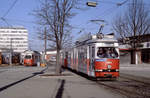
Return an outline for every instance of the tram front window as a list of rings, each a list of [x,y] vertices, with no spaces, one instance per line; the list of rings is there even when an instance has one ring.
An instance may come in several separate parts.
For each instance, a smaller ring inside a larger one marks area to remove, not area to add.
[[[97,52],[97,56],[100,58],[117,58],[118,56],[118,54],[115,48],[113,47],[109,48],[111,47],[99,47]]]
[[[27,55],[26,54],[25,59],[31,59],[32,58],[31,55]]]

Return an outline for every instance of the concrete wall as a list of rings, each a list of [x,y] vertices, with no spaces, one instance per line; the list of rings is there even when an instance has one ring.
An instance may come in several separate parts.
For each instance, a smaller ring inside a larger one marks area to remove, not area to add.
[[[130,64],[131,62],[131,56],[130,52],[127,52],[123,51],[125,52],[120,52],[120,64]]]

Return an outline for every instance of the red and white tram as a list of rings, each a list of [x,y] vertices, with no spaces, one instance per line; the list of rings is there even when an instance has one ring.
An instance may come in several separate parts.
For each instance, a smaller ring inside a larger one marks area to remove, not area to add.
[[[24,52],[24,56],[23,63],[24,61],[24,66],[34,66],[38,64],[39,62],[40,64],[40,53],[36,51],[31,51],[29,50]]]
[[[70,49],[65,49],[65,51],[62,51],[62,56],[61,54],[62,61],[62,65],[78,72],[80,72],[88,75],[89,76],[98,78],[102,77],[107,78],[115,78],[119,77],[119,52],[118,43],[116,39],[115,40],[114,35],[108,35],[99,34],[95,35],[90,35],[80,38],[76,43],[75,47]]]

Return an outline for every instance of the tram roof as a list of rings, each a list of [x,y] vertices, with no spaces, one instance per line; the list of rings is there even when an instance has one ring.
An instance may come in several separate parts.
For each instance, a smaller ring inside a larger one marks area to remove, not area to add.
[[[22,53],[24,54],[32,53],[41,54],[37,51],[31,50],[27,50]]]
[[[92,43],[108,43],[106,42],[110,43],[109,42],[113,43],[117,43],[118,42],[115,38],[114,35],[100,35],[100,38],[97,37],[97,35],[90,35],[92,36],[88,36],[87,38],[78,39],[76,42],[76,46],[78,46]]]

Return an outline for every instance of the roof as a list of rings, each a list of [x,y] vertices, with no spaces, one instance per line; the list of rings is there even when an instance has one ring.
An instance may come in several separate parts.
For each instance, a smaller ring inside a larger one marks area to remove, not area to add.
[[[83,37],[77,40],[75,44],[77,45],[75,46],[78,46],[91,43],[102,43],[107,42],[111,42],[115,43],[113,42],[118,42],[114,36],[113,34],[109,34],[105,35],[100,33],[101,34],[93,35],[89,35],[84,37],[86,38]]]
[[[56,51],[56,49],[48,48],[50,49],[46,49],[46,51]]]
[[[122,43],[124,39],[125,41],[127,38],[127,42],[128,40],[130,44],[130,41],[135,39],[141,43],[142,42],[149,42],[150,40],[150,34],[143,34],[145,35],[135,36],[134,36],[123,38],[118,39],[119,42]]]
[[[27,29],[22,26],[15,26],[13,27],[0,27],[0,29]]]
[[[40,53],[38,51],[28,50],[26,50],[22,53]]]

